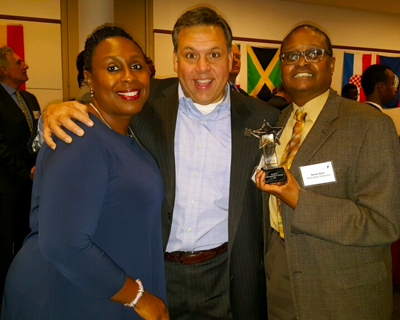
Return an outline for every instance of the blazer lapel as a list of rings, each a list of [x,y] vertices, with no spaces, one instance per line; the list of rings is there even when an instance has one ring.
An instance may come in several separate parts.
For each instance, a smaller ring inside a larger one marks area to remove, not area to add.
[[[157,157],[164,180],[166,194],[166,198],[171,208],[173,208],[175,196],[175,167],[174,144],[175,131],[179,101],[178,98],[178,83],[176,83],[164,90],[160,98],[155,99],[153,103],[154,104],[155,116],[158,118],[154,136],[156,140],[155,147],[157,150],[158,157]]]
[[[36,111],[40,113],[40,106],[38,111],[37,106],[38,108],[37,103],[33,96],[29,94],[25,91],[21,91],[21,93],[25,101],[32,118],[34,126],[36,125],[39,114],[35,115],[34,112]],[[35,117],[36,115],[36,119]]]
[[[0,85],[0,99],[4,104],[7,109],[15,115],[15,117],[20,118],[18,119],[24,120],[25,118],[24,114],[23,113],[20,109],[19,107],[10,95],[3,87],[4,86]]]
[[[292,169],[296,168],[300,165],[308,164],[310,160],[313,156],[333,133],[336,129],[332,126],[331,122],[338,118],[340,107],[340,97],[332,90],[330,90],[329,97],[315,123],[300,147],[292,164]],[[299,170],[292,170],[293,174],[295,175],[296,179],[300,179],[300,174]]]
[[[251,154],[254,147],[248,137],[243,134],[246,127],[246,120],[250,114],[248,110],[241,100],[237,99],[233,99],[231,94],[231,131],[232,145],[231,168],[230,184],[228,229],[229,240],[228,243],[228,251],[231,251],[238,226],[242,209],[241,199],[243,199],[247,184],[251,175],[246,168],[248,168],[249,155]],[[260,119],[260,127],[262,121]]]
[[[293,111],[293,104],[291,104],[291,105],[284,109],[281,114],[276,124],[277,127],[285,127],[286,124],[292,111]]]

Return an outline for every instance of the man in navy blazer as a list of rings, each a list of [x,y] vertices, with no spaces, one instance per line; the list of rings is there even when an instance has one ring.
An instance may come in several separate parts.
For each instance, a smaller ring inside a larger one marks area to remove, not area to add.
[[[39,116],[40,108],[35,96],[25,91],[19,91],[20,85],[28,80],[27,70],[29,66],[9,47],[1,47],[0,52],[0,169],[0,255],[1,290],[2,290],[7,269],[13,257],[22,245],[23,240],[29,231],[29,217],[32,182],[36,156],[28,152],[27,144]],[[21,109],[19,100],[16,95],[18,89],[26,115]]]

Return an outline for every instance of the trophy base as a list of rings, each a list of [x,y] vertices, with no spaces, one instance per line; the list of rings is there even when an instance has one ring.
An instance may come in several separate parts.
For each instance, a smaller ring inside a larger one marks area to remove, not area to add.
[[[287,178],[283,167],[277,167],[279,168],[265,169],[263,168],[262,170],[266,173],[265,182],[267,184],[271,184],[281,182],[286,182],[287,180]]]

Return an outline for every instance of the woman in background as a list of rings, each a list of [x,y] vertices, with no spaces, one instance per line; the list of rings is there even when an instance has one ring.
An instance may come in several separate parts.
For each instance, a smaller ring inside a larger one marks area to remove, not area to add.
[[[140,111],[149,94],[149,70],[142,50],[124,30],[116,27],[101,27],[87,39],[85,46],[85,76],[91,89],[92,101],[89,106],[90,116],[95,125],[86,131],[85,136],[70,144],[59,144],[57,151],[44,146],[39,153],[35,177],[30,222],[32,230],[10,268],[6,281],[2,315],[2,320],[77,319],[93,320],[140,319],[169,319],[165,303],[166,297],[160,215],[163,192],[161,176],[155,161],[136,139],[129,125],[132,116]]]

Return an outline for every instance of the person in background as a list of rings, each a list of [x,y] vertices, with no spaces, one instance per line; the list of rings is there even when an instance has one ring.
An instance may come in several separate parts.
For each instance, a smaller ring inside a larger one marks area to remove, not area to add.
[[[151,95],[142,112],[133,117],[132,125],[141,143],[148,148],[157,161],[164,179],[165,197],[162,209],[162,224],[165,255],[168,306],[172,319],[266,319],[266,297],[265,276],[263,268],[263,237],[261,193],[249,178],[260,158],[259,140],[244,134],[246,128],[260,128],[265,118],[273,126],[279,115],[279,111],[252,97],[247,97],[230,89],[228,82],[232,61],[232,32],[224,18],[208,7],[197,7],[186,12],[177,20],[172,33],[174,48],[173,64],[179,78],[158,80],[152,88]],[[81,135],[84,131],[67,118],[72,116],[86,124],[91,124],[85,115],[86,108],[74,102],[66,102],[60,105],[49,106],[44,116],[43,133],[49,145],[54,148],[56,144],[50,138],[51,131],[60,136],[63,141],[72,142],[71,136],[62,131],[59,126],[60,122],[72,131]]]
[[[356,85],[349,83],[342,87],[341,95],[342,97],[356,101],[358,100],[359,93]]]
[[[271,99],[267,101],[267,104],[271,106],[276,108],[281,111],[291,104],[292,100],[290,96],[281,83],[279,86],[274,88]]]
[[[372,65],[366,68],[363,73],[361,79],[361,85],[366,96],[365,103],[381,111],[382,111],[384,104],[392,102],[396,97],[398,89],[399,84],[399,80],[392,70],[387,66],[379,64],[375,64],[377,65]]]
[[[31,201],[32,181],[34,176],[36,155],[29,153],[27,145],[31,135],[36,129],[37,122],[40,112],[40,108],[36,97],[32,94],[18,88],[29,79],[27,71],[29,67],[10,47],[5,46],[0,48],[0,295],[3,291],[4,281],[8,268],[13,258],[21,247],[25,237],[29,232],[29,214]]]
[[[352,320],[381,319],[390,320],[393,306],[390,244],[400,237],[400,150],[394,126],[389,117],[361,103],[340,97],[330,88],[335,65],[330,39],[323,31],[313,25],[301,25],[291,31],[281,44],[280,66],[283,84],[293,100],[293,106],[285,109],[276,126],[284,126],[276,152],[280,165],[286,167],[287,182],[265,184],[265,173],[259,171],[256,177],[257,186],[265,192],[265,213],[267,249],[265,260],[267,283],[269,320],[280,319],[335,319]]]
[[[232,54],[232,67],[230,72],[229,73],[229,84],[231,89],[235,91],[239,92],[247,96],[248,96],[247,92],[242,89],[237,85],[236,84],[236,79],[239,73],[240,73],[241,65],[241,55],[239,46],[233,42],[231,50]]]
[[[128,319],[169,319],[168,312],[164,303],[166,296],[160,217],[161,204],[164,195],[161,176],[155,161],[137,140],[129,125],[132,115],[140,112],[149,94],[149,70],[142,50],[122,28],[106,26],[98,29],[85,42],[85,76],[92,93],[92,102],[87,105],[91,120],[97,125],[88,129],[85,137],[71,145],[60,144],[56,151],[46,146],[40,149],[33,191],[30,224],[32,230],[10,268],[6,279],[1,320],[35,320],[44,319],[64,320],[79,319],[91,320]]]

